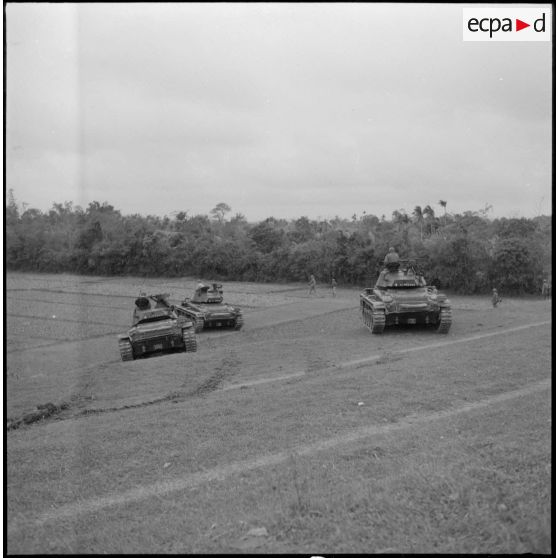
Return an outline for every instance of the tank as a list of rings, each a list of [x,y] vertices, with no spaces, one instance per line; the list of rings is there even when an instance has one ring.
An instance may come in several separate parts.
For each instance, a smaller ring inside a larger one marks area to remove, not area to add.
[[[200,284],[196,289],[193,297],[184,299],[176,309],[180,312],[195,312],[197,324],[195,329],[226,328],[232,328],[239,331],[243,325],[243,318],[242,311],[239,307],[233,306],[223,302],[223,294],[222,285],[217,283],[213,283],[209,285]]]
[[[365,289],[360,295],[360,304],[361,316],[364,324],[373,334],[381,334],[386,327],[406,324],[430,326],[438,332],[444,334],[448,333],[452,322],[452,316],[450,302],[446,295],[438,291],[436,286],[427,285],[414,260],[402,260],[386,265],[380,273],[374,287]]]
[[[129,361],[150,354],[167,352],[180,350],[194,353],[197,349],[197,340],[192,321],[183,316],[179,316],[169,307],[160,306],[152,308],[148,296],[140,296],[135,303],[132,322],[132,326],[127,333],[118,336],[118,344],[122,361]]]

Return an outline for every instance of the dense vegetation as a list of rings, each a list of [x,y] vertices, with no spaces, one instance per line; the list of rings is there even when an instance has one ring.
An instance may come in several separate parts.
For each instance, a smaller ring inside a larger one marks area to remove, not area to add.
[[[10,190],[5,211],[5,260],[7,269],[16,270],[106,275],[192,276],[218,280],[267,281],[305,281],[312,272],[320,282],[328,282],[333,275],[340,284],[366,285],[375,277],[389,246],[394,246],[401,257],[418,258],[428,282],[459,293],[483,293],[495,286],[506,294],[538,293],[543,278],[550,278],[552,254],[552,222],[550,217],[489,219],[488,209],[460,214],[446,214],[446,201],[439,201],[442,211],[438,217],[431,206],[417,207],[410,216],[403,210],[395,210],[389,219],[365,213],[348,219],[311,220],[304,216],[291,221],[270,217],[258,223],[249,223],[241,213],[229,218],[230,206],[220,203],[207,215],[189,216],[186,211],[179,211],[171,217],[124,215],[108,203],[91,202],[85,210],[68,202],[63,204],[55,203],[48,212],[18,206]]]

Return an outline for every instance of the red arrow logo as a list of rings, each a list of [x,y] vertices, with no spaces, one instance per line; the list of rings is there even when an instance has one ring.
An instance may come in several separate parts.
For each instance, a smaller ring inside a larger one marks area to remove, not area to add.
[[[522,21],[523,20],[516,19],[516,31],[519,31],[526,28],[530,26],[531,25]]]

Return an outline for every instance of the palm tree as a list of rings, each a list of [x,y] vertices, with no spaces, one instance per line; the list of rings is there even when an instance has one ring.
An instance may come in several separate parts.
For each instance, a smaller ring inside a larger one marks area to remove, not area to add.
[[[406,213],[405,210],[399,211],[400,210],[396,210],[392,212],[392,220],[397,224],[398,230],[402,230],[400,229],[409,222],[409,217]]]
[[[444,226],[446,223],[446,209],[447,201],[443,200],[439,200],[439,202],[438,202],[444,209]]]
[[[433,209],[430,205],[426,205],[423,209],[422,213],[424,218],[425,217],[426,217],[426,221],[429,227],[429,231],[431,235],[432,233],[433,224],[435,217],[434,211]]]
[[[423,217],[423,212],[422,208],[418,205],[414,208],[413,214],[418,224],[419,223],[421,243],[423,239],[423,224],[424,220]]]
[[[395,210],[392,214],[392,220],[396,223],[398,231],[402,233],[402,239],[404,245],[408,245],[408,227],[411,220],[403,208],[401,211]]]

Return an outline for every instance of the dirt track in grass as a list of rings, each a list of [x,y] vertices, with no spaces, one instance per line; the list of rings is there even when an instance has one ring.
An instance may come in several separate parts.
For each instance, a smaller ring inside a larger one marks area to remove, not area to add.
[[[217,481],[234,486],[249,474],[254,479],[253,499],[262,495],[261,480],[270,474],[245,465],[262,463],[285,472],[293,469],[287,456],[304,454],[304,448],[318,448],[335,459],[341,441],[365,448],[377,434],[382,436],[404,425],[409,430],[432,417],[477,416],[492,402],[513,411],[513,398],[546,392],[551,373],[550,303],[535,299],[507,299],[499,309],[491,308],[488,297],[451,297],[455,323],[447,336],[419,328],[387,330],[382,336],[372,336],[361,324],[358,313],[358,289],[339,288],[335,300],[325,288],[311,299],[302,285],[225,284],[226,301],[244,306],[245,326],[242,331],[210,331],[199,334],[197,354],[180,353],[121,363],[115,335],[128,327],[133,297],[141,289],[169,292],[176,301],[191,292],[193,281],[88,278],[7,274],[7,416],[12,422],[48,403],[59,409],[40,422],[20,426],[8,434],[8,511],[10,551],[95,552],[236,551],[297,551],[299,535],[312,550],[312,533],[298,526],[294,538],[292,522],[305,517],[300,492],[310,473],[302,467],[295,499],[287,507],[257,506],[259,518],[243,507],[241,515],[269,526],[270,537],[248,536],[242,523],[235,523],[235,502],[222,502],[210,486],[232,466],[228,480]],[[137,508],[131,495],[148,495],[145,514],[134,512],[133,525],[150,532],[149,517],[167,487],[176,487],[170,500],[187,516],[191,513],[183,492],[192,478],[200,481],[189,488],[206,494],[199,517],[172,544],[161,542],[161,525],[130,548],[128,510]],[[538,546],[494,534],[483,548],[487,551],[530,551]],[[354,547],[341,535],[328,541],[328,551],[367,551],[374,546],[369,537]],[[222,507],[219,537],[206,538],[202,526],[209,520],[218,500]],[[322,507],[342,497],[343,488],[331,489],[325,482],[316,488]],[[110,505],[113,525],[96,518],[93,533],[84,527],[104,504]],[[535,517],[523,517],[524,509],[515,512],[531,534],[538,523]],[[449,553],[470,548],[456,537]],[[516,481],[521,484],[524,474],[519,465]],[[545,509],[544,491],[539,492],[540,505]],[[492,531],[499,534],[503,527],[497,522]],[[471,524],[452,526],[465,532]],[[37,530],[35,521],[49,523]],[[546,441],[536,450],[545,453]]]

